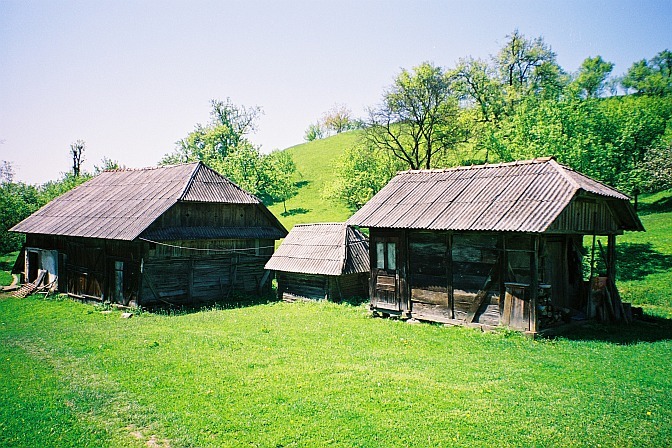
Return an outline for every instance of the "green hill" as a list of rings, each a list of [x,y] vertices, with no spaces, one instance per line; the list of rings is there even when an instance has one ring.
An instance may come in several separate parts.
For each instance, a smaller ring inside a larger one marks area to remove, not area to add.
[[[286,149],[292,156],[297,167],[300,188],[297,195],[286,202],[287,213],[286,214],[282,203],[273,204],[269,208],[280,220],[288,230],[296,224],[302,223],[325,222],[343,222],[353,213],[346,206],[335,201],[324,199],[322,195],[325,186],[334,181],[335,177],[335,163],[337,159],[345,150],[356,143],[360,135],[357,131],[340,134],[327,138],[294,146]]]

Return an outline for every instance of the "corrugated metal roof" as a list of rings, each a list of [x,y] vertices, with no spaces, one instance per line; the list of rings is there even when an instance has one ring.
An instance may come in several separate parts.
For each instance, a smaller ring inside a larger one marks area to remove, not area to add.
[[[193,202],[210,202],[244,204],[258,204],[266,210],[258,199],[203,164],[199,162],[187,164],[154,168],[117,170],[104,172],[90,180],[50,202],[29,217],[10,229],[15,232],[126,240],[134,240],[154,221],[178,201]],[[282,233],[286,232],[280,223],[273,217]]]
[[[359,231],[343,223],[319,223],[315,224],[307,224],[295,225],[265,266],[265,269],[280,271],[310,274],[337,275],[365,272],[369,272],[369,250],[367,237]]]
[[[346,222],[363,227],[428,229],[433,230],[511,231],[538,233],[544,232],[580,191],[622,201],[625,207],[632,207],[627,196],[614,189],[559,164],[552,157],[492,165],[480,165],[442,170],[422,170],[401,172]],[[634,212],[623,216],[624,230],[643,230],[641,223]]]

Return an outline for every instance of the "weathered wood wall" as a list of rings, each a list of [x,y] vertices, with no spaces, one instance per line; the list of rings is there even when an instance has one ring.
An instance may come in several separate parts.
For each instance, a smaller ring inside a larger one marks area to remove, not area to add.
[[[146,252],[142,274],[141,305],[168,304],[175,305],[227,300],[237,293],[267,293],[271,290],[270,279],[263,267],[272,255],[274,248],[274,240],[193,240],[189,241],[173,241],[160,245],[145,242]]]
[[[285,294],[290,296],[294,296],[318,300],[327,299],[329,292],[329,280],[328,276],[311,274],[296,273],[277,271],[276,275],[278,286],[278,294],[280,298],[284,298]]]
[[[285,272],[280,271],[275,274],[278,282],[278,294],[281,299],[286,295],[319,300],[324,299],[335,301],[339,301],[356,297],[368,297],[368,274],[351,274],[340,276],[332,276]]]
[[[221,204],[201,203],[179,202],[169,209],[150,226],[149,230],[160,228],[205,226],[222,227],[244,227],[267,226],[275,226],[265,211],[259,206],[255,204]]]
[[[123,241],[34,234],[28,234],[26,245],[51,250],[57,250],[59,254],[58,267],[59,283],[59,291],[88,299],[106,300],[111,295],[110,287],[115,261],[124,261],[124,288],[125,301],[137,300],[141,259],[141,244]]]
[[[574,200],[569,204],[552,224],[548,230],[549,233],[563,233],[584,234],[589,235],[595,232],[602,235],[613,234],[621,234],[624,232],[618,228],[618,224],[607,201],[601,198],[587,197],[581,197]]]
[[[411,315],[440,322],[465,321],[493,326],[499,324],[504,310],[505,282],[545,284],[552,284],[551,298],[554,306],[579,309],[582,305],[580,290],[582,285],[580,242],[581,236],[564,234],[537,236],[531,234],[480,232],[407,231],[407,260],[400,261],[400,267],[407,263],[409,295],[402,296],[402,302],[406,302]],[[536,266],[536,278],[532,278],[531,271]],[[372,228],[372,239],[378,236]],[[537,256],[534,250],[537,243]]]

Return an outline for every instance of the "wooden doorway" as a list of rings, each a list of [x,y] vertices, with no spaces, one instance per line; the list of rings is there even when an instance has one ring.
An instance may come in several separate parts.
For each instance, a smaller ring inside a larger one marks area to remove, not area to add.
[[[373,240],[372,253],[372,306],[377,309],[395,311],[401,311],[401,297],[399,289],[399,253],[400,241],[398,237],[378,237]]]

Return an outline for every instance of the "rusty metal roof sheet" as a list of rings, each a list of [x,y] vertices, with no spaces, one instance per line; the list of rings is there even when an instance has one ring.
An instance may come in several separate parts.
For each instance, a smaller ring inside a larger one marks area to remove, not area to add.
[[[346,274],[365,272],[369,272],[369,252],[368,239],[360,231],[342,223],[319,223],[317,224],[305,224],[295,225],[271,258],[265,265],[265,269],[288,272],[311,274],[332,275],[336,276]]]
[[[583,192],[616,200],[626,208],[632,208],[626,195],[558,163],[552,157],[492,165],[480,165],[442,170],[423,170],[400,172],[377,194],[348,220],[347,224],[365,227],[427,229],[434,230],[510,231],[540,233],[545,231],[579,192]],[[641,223],[634,212],[623,214],[622,221],[624,230],[643,230]]]
[[[201,162],[154,168],[106,171],[50,202],[30,216],[10,229],[15,232],[126,240],[134,240],[154,221],[178,201],[193,202],[211,202],[241,204],[258,204],[266,210],[258,199],[203,164]],[[286,232],[280,223],[273,217],[282,233]]]

